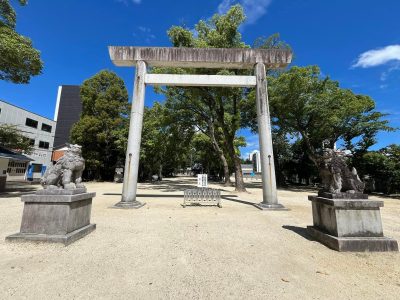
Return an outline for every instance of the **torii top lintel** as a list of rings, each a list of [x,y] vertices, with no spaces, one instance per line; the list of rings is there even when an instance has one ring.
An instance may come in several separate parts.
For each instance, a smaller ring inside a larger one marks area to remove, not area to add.
[[[290,50],[270,49],[229,48],[204,48],[144,47],[118,46],[109,46],[109,50],[110,58],[116,66],[135,66],[138,61],[144,61],[151,66],[161,67],[204,68],[246,69],[252,69],[258,63],[263,63],[267,69],[281,68],[286,66],[292,61],[292,53]]]

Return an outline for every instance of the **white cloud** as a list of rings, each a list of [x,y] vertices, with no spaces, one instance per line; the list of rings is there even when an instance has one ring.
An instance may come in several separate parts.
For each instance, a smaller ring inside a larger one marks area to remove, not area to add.
[[[227,12],[232,4],[233,4],[234,1],[232,0],[223,0],[218,6],[218,12],[219,14],[223,14]]]
[[[152,42],[152,40],[156,39],[156,35],[153,34],[151,28],[143,26],[138,26],[137,29],[137,31],[132,34],[135,37],[145,41],[148,44]]]
[[[140,4],[142,0],[116,0],[114,1],[122,3],[126,5],[127,5],[131,2],[135,4]]]
[[[147,33],[151,32],[151,29],[147,27],[141,26],[139,26],[138,29],[142,32]]]
[[[400,45],[390,45],[383,48],[366,51],[359,56],[356,63],[352,65],[355,69],[357,67],[366,68],[373,67],[385,64],[391,61],[400,61]],[[383,76],[384,80],[386,75]]]
[[[268,6],[271,4],[272,0],[223,0],[218,6],[218,14],[222,14],[226,13],[233,4],[239,3],[243,6],[244,10],[247,17],[246,24],[252,24],[256,23],[259,18],[266,14]]]
[[[382,72],[380,78],[381,81],[386,81],[390,74],[395,71],[398,70],[400,70],[400,61],[398,62],[397,62],[391,67],[386,71]]]

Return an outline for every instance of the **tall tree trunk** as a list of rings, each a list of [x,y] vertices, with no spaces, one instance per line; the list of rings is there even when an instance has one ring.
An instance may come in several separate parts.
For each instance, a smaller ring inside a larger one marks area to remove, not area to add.
[[[230,186],[231,184],[230,177],[229,166],[223,151],[216,140],[214,127],[213,122],[209,120],[208,122],[209,132],[212,143],[214,149],[218,154],[223,164],[224,174],[224,185],[226,186]]]
[[[163,167],[161,163],[159,167],[158,177],[158,181],[161,181],[162,179],[162,171]]]
[[[239,157],[235,154],[234,165],[235,163],[235,179],[236,191],[242,192],[246,192],[246,189],[244,183],[242,170],[241,165],[241,161]]]
[[[226,139],[226,143],[230,157],[231,157],[234,163],[235,173],[235,190],[241,192],[246,192],[246,188],[245,188],[242,170],[240,157],[238,157],[235,151],[234,142],[234,138],[230,138],[232,139]]]
[[[236,130],[233,130],[232,134],[230,133],[228,128],[231,128],[225,123],[224,116],[224,109],[222,101],[219,98],[219,106],[217,106],[217,117],[223,132],[228,153],[234,163],[235,173],[235,190],[241,192],[245,192],[246,190],[244,183],[242,171],[240,158],[236,155],[234,143],[235,135]]]
[[[300,131],[300,133],[302,137],[305,142],[306,147],[308,151],[308,153],[307,153],[309,158],[314,164],[317,168],[319,171],[320,169],[319,160],[317,154],[316,156],[315,150],[310,141],[306,132],[304,131]]]

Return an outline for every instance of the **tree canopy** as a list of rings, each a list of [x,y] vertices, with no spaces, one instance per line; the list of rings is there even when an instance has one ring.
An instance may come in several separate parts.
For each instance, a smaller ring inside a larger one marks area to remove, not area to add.
[[[79,121],[75,123],[71,131],[71,142],[82,145],[82,153],[86,160],[87,169],[92,171],[96,179],[109,179],[113,178],[115,165],[120,161],[124,161],[129,123],[128,116],[129,110],[128,95],[123,80],[114,73],[106,70],[102,70],[91,78],[87,80],[82,84],[80,93],[83,107],[81,116]]]
[[[140,161],[139,176],[141,180],[150,179],[152,175],[158,175],[160,179],[165,175],[171,175],[178,170],[186,167],[191,140],[194,133],[194,129],[183,122],[176,122],[177,114],[170,114],[170,112],[162,103],[155,102],[152,108],[145,108],[144,115],[140,157]]]
[[[13,151],[22,152],[29,154],[33,148],[32,144],[29,138],[25,137],[21,131],[15,126],[11,125],[0,125],[0,145],[3,147]]]
[[[29,83],[32,76],[38,75],[41,73],[43,66],[40,56],[40,52],[34,48],[30,39],[19,34],[15,31],[16,23],[16,15],[15,11],[11,5],[9,0],[0,0],[0,80],[9,81],[15,83]],[[19,0],[19,5],[26,5],[27,1],[25,0]]]
[[[323,146],[333,148],[338,141],[343,142],[350,151],[364,151],[374,144],[376,135],[380,131],[389,131],[393,130],[383,118],[385,114],[375,111],[375,102],[369,96],[355,94],[351,90],[340,88],[339,83],[327,77],[322,78],[320,70],[317,66],[298,67],[294,66],[287,71],[274,76],[268,76],[268,87],[272,121],[276,129],[303,141],[304,148],[313,162],[318,165],[317,161],[321,150]],[[257,129],[254,105],[255,101],[253,96],[252,102],[248,102],[245,119],[255,132]]]
[[[163,90],[167,98],[167,104],[180,110],[183,116],[190,116],[194,126],[208,136],[213,150],[217,153],[224,170],[225,181],[229,184],[230,167],[234,169],[236,189],[240,191],[245,191],[242,173],[240,155],[237,144],[238,139],[237,132],[242,126],[241,109],[247,100],[250,90],[245,88],[214,88],[204,87],[178,88],[174,87]],[[215,14],[210,20],[200,20],[195,26],[195,34],[188,28],[180,26],[172,26],[168,31],[168,35],[174,47],[221,48],[251,48],[243,40],[239,29],[246,18],[241,5],[234,5],[223,15]],[[166,71],[177,73],[202,74],[234,75],[249,75],[252,71],[244,70],[202,69],[175,69]],[[270,38],[261,38],[256,43],[258,47],[273,48],[287,47],[287,45],[279,40],[279,35],[275,35]],[[165,73],[166,69],[161,71]]]

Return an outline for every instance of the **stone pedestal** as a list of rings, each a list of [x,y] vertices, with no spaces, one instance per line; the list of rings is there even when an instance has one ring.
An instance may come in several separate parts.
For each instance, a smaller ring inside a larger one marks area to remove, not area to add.
[[[319,196],[309,196],[309,200],[312,201],[313,222],[313,226],[308,226],[309,232],[316,240],[333,249],[339,251],[351,251],[355,252],[376,251],[398,251],[398,245],[396,240],[390,238],[384,237],[380,212],[380,208],[384,205],[383,201],[368,200],[366,194],[356,194],[344,193],[340,194],[320,193]]]
[[[74,190],[55,190],[51,191],[43,190],[31,195],[24,195],[21,199],[24,203],[24,207],[20,232],[16,234],[8,236],[5,240],[12,241],[34,241],[62,243],[67,245],[83,237],[91,232],[96,228],[96,224],[90,224],[92,199],[97,194],[93,193],[87,193],[85,189],[76,189]]]

